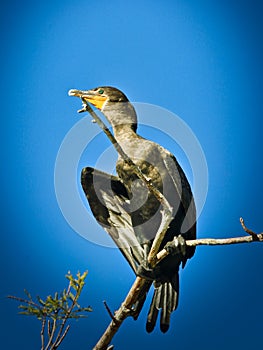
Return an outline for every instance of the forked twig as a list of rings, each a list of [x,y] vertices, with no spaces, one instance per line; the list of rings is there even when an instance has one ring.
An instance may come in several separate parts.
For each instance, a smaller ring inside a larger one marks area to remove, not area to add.
[[[252,236],[253,240],[259,240],[258,235],[254,232],[246,227],[246,226],[242,217],[240,218],[240,222],[242,226],[242,227],[244,230],[246,232]]]

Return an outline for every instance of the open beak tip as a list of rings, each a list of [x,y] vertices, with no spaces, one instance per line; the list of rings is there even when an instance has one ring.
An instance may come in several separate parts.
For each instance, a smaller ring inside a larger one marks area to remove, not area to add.
[[[68,91],[68,95],[71,96],[79,96],[79,91],[75,89],[71,89]]]

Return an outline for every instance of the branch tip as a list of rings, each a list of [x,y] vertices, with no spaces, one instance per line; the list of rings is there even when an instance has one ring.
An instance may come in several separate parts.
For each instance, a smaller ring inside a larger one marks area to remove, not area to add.
[[[253,240],[257,240],[258,242],[259,238],[258,235],[253,231],[247,228],[247,226],[246,226],[243,218],[241,216],[240,218],[240,222],[242,227],[244,231],[252,236]]]
[[[114,315],[111,311],[106,301],[104,299],[103,303],[110,317],[113,321],[117,322],[117,321],[114,316]]]

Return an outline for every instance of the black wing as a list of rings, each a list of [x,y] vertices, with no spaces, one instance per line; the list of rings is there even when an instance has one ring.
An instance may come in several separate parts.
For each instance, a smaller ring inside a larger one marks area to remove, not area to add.
[[[81,178],[81,183],[89,203],[92,212],[97,221],[109,234],[123,254],[135,272],[136,272],[138,264],[141,264],[145,257],[144,250],[137,240],[132,226],[131,217],[129,213],[129,198],[125,187],[119,178],[89,167],[82,169]]]
[[[181,204],[183,208],[183,213],[181,216],[182,218],[181,233],[185,239],[196,239],[196,209],[194,200],[192,192],[188,181],[183,170],[182,169],[174,156],[168,151],[166,151],[166,157],[163,158],[166,167],[171,177],[175,187],[177,187],[177,184],[180,184],[181,188],[179,195],[181,199]],[[187,259],[191,258],[194,254],[195,250],[195,247],[188,247],[187,252]]]

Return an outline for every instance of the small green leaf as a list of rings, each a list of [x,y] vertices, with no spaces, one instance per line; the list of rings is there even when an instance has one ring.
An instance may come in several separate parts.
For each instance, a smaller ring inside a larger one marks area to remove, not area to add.
[[[36,297],[39,303],[43,306],[45,306],[45,301],[40,298],[38,295],[37,297]]]
[[[70,292],[68,296],[71,301],[74,302],[75,298],[75,295],[74,294]]]

